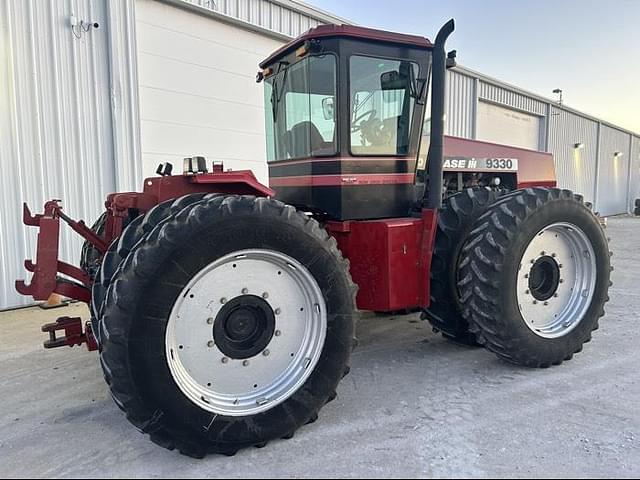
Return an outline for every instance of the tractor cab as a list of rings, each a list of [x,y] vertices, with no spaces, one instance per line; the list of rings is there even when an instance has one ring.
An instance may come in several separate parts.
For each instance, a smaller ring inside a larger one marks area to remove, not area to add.
[[[265,115],[270,184],[280,200],[337,220],[373,219],[408,215],[415,200],[414,177],[429,90],[433,44],[424,37],[392,33],[354,26],[323,25],[312,29],[276,52],[260,64],[259,80],[265,80]]]

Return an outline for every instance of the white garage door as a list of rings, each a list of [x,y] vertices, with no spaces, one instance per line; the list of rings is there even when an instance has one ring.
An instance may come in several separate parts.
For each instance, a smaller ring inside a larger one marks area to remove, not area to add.
[[[540,117],[519,112],[511,109],[480,101],[478,104],[477,131],[477,139],[492,142],[520,147],[535,150],[539,150],[540,142]]]
[[[204,155],[208,160],[224,161],[225,168],[253,170],[261,181],[267,182],[263,95],[263,85],[254,82],[259,63],[283,42],[153,0],[138,0],[136,6],[137,47],[138,51],[142,158],[145,177],[152,175],[160,162],[171,161],[178,170],[182,169],[182,160],[185,156]]]

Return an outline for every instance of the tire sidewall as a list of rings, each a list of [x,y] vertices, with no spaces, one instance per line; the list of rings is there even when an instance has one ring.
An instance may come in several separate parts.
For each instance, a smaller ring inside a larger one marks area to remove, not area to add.
[[[336,257],[326,248],[319,248],[318,239],[283,219],[248,214],[207,221],[202,227],[184,236],[193,239],[174,249],[157,252],[156,259],[149,255],[139,260],[158,264],[154,278],[167,279],[167,282],[149,282],[141,286],[131,325],[130,348],[132,373],[144,402],[151,410],[158,409],[165,413],[165,422],[177,429],[186,427],[194,434],[219,443],[225,443],[225,431],[232,435],[234,444],[255,442],[257,437],[267,439],[286,435],[308,421],[315,411],[320,409],[340,381],[351,350],[354,305],[349,283]],[[324,296],[327,310],[327,334],[321,356],[313,372],[302,387],[287,400],[265,412],[245,417],[216,415],[197,406],[184,395],[175,383],[167,363],[165,352],[166,327],[171,310],[181,291],[167,285],[175,280],[188,281],[185,272],[190,278],[207,265],[228,254],[250,248],[273,250],[289,255],[305,266],[313,276]],[[246,428],[247,421],[251,423],[251,428]]]
[[[609,283],[610,266],[608,244],[603,232],[597,220],[589,210],[582,204],[573,200],[560,198],[546,203],[525,219],[519,227],[509,250],[505,256],[501,283],[505,288],[504,314],[506,318],[512,318],[516,321],[505,322],[505,335],[511,338],[518,338],[526,344],[522,347],[529,351],[544,352],[544,358],[557,358],[568,352],[577,351],[583,343],[589,339],[592,331],[596,328],[598,320],[602,313],[602,306],[606,300]],[[536,334],[527,326],[519,308],[516,292],[517,278],[525,250],[536,235],[547,226],[558,222],[570,223],[581,229],[592,244],[596,257],[596,284],[590,306],[578,325],[565,335],[557,338],[545,338]]]

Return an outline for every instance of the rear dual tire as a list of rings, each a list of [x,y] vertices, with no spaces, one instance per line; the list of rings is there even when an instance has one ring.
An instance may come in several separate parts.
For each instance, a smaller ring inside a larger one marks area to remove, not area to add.
[[[203,199],[164,219],[138,241],[118,267],[110,281],[100,315],[101,363],[113,397],[130,421],[159,445],[199,458],[208,453],[233,454],[243,447],[260,446],[275,438],[290,438],[298,427],[316,420],[319,410],[335,396],[336,386],[349,369],[349,355],[354,344],[355,306],[355,287],[348,272],[348,264],[341,256],[334,241],[316,221],[273,199],[230,196]],[[283,356],[277,343],[297,325],[302,327],[297,351],[289,344]],[[278,292],[279,264],[283,275],[299,279],[299,290]],[[258,270],[273,273],[273,281],[260,287],[253,281],[262,277]],[[255,262],[248,268],[254,272],[238,276],[232,272],[250,260]],[[288,302],[296,295],[304,311],[293,312]],[[251,378],[266,380],[266,385],[243,385]],[[271,358],[282,369],[269,372]],[[262,398],[252,397],[253,387],[263,392]],[[202,281],[211,272],[211,283]],[[281,380],[290,382],[277,390]],[[286,375],[297,368],[298,375]],[[223,282],[227,271],[229,282]],[[273,399],[266,394],[275,391]],[[225,310],[233,302],[239,304]]]
[[[459,344],[477,346],[475,334],[469,331],[469,324],[464,315],[458,287],[458,267],[463,247],[476,221],[499,196],[499,192],[491,188],[467,188],[445,199],[438,215],[438,223],[430,273],[430,307],[423,312],[422,318],[428,320],[436,331],[441,332],[445,338]]]
[[[570,359],[591,339],[592,332],[598,328],[598,319],[604,315],[604,305],[608,300],[611,265],[607,240],[596,216],[571,191],[552,188],[532,188],[513,192],[496,201],[478,220],[463,250],[458,274],[461,302],[470,330],[481,344],[504,360],[529,367],[549,367]]]

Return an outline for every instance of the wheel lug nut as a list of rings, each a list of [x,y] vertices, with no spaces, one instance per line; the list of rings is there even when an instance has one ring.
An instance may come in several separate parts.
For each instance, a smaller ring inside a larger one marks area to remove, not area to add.
[[[544,256],[546,255],[546,252],[545,251],[541,251],[541,254],[539,255]]]
[[[528,294],[526,295],[530,294],[530,290],[528,288],[525,292],[525,294]]]
[[[537,300],[533,300],[533,304],[536,305],[538,303]]]
[[[280,308],[276,308],[274,312],[277,316],[278,315],[281,313],[281,309]]]
[[[556,253],[552,253],[551,255],[553,259],[554,258],[556,257]]]
[[[223,357],[221,361],[222,361],[223,364],[227,364],[229,361],[230,360],[226,357]]]
[[[268,356],[270,355],[270,351],[267,349],[266,348],[263,352],[263,356]]]
[[[266,299],[270,296],[269,295],[267,292],[264,292],[262,295],[263,298]]]
[[[535,260],[533,259],[531,259],[530,263],[533,264],[535,263]]]
[[[559,279],[559,283],[563,283],[565,281],[563,279]]]
[[[244,360],[242,364],[242,365],[246,367],[247,366],[249,365],[249,361],[248,360]]]
[[[554,298],[557,298],[559,296],[558,293],[554,293],[553,297],[554,295]]]
[[[546,306],[550,303],[547,301],[545,301],[544,304]]]
[[[209,348],[213,348],[215,344],[214,341],[209,341],[208,340],[207,345]]]
[[[220,300],[220,303],[223,304],[227,303],[227,299],[224,297],[223,296]]]
[[[276,335],[274,336],[279,336],[281,335],[281,331],[280,330],[276,330],[274,334]]]
[[[563,268],[563,264],[559,264],[558,266],[559,268]]]
[[[247,288],[243,288],[241,291],[242,294],[246,294],[248,293],[248,289]]]
[[[211,325],[212,323],[213,325],[214,319],[210,317],[211,318],[207,318],[207,324]]]
[[[528,279],[529,278],[529,274],[525,274],[524,277],[524,278]]]

